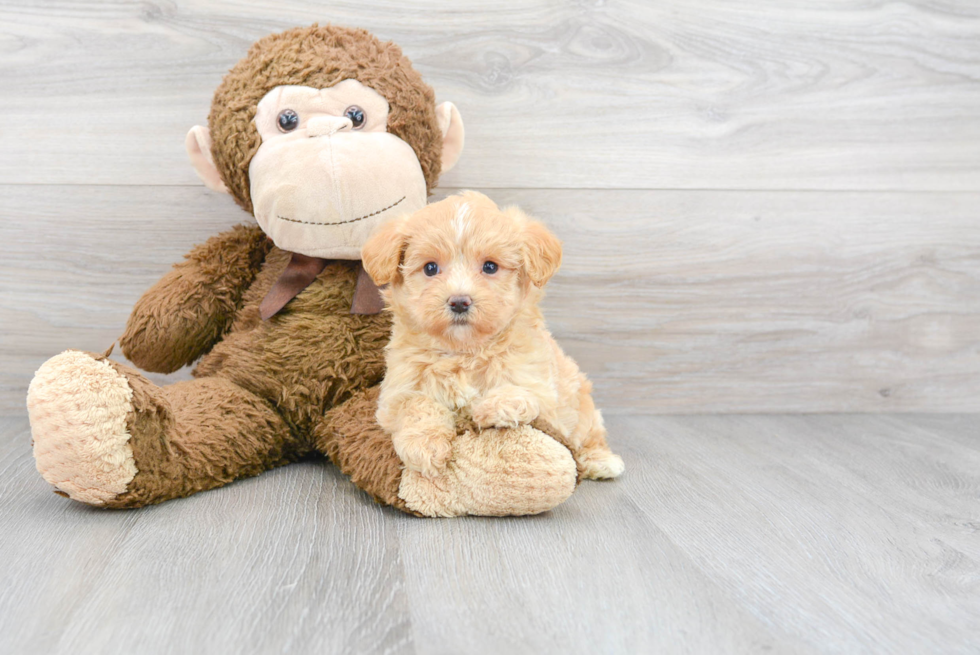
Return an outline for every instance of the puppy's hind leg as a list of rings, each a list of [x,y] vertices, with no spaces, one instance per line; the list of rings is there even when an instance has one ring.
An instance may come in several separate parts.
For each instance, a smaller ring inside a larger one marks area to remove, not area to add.
[[[580,419],[576,430],[580,447],[572,450],[582,479],[609,479],[617,477],[623,473],[625,467],[622,459],[611,451],[606,440],[607,434],[601,414],[594,406],[591,395],[585,393],[581,397]]]

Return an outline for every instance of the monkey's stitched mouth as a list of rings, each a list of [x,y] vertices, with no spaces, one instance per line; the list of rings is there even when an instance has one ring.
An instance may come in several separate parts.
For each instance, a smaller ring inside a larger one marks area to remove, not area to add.
[[[406,199],[406,195],[399,199],[399,200],[384,208],[363,216],[357,218],[334,222],[323,222],[303,221],[279,215],[276,217],[282,220],[302,224],[328,226],[346,224],[355,222],[369,218],[380,214],[396,206]]]

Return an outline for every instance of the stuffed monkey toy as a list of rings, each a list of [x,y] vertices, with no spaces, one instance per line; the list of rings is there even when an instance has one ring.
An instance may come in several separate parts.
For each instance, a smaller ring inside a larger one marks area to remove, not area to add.
[[[397,47],[362,30],[316,25],[264,37],[225,77],[214,95],[207,126],[191,129],[185,142],[195,169],[210,189],[229,193],[259,224],[238,226],[196,247],[137,302],[119,343],[126,358],[146,371],[169,373],[198,360],[193,380],[159,388],[133,369],[98,354],[69,350],[43,363],[30,385],[27,399],[37,470],[62,495],[86,504],[112,508],[135,508],[211,489],[320,452],[377,501],[420,516],[532,514],[548,510],[569,497],[576,485],[576,465],[567,448],[530,426],[479,432],[460,424],[446,475],[431,480],[404,468],[374,417],[390,327],[377,290],[359,264],[361,247],[376,224],[423,207],[440,174],[454,165],[463,147],[463,125],[452,103],[435,104],[433,93]]]

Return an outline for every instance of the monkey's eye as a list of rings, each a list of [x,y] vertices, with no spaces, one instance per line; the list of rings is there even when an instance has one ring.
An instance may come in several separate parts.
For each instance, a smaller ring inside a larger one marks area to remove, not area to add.
[[[353,128],[355,130],[360,129],[364,124],[366,119],[365,110],[355,105],[347,108],[344,113],[344,116],[351,120]]]
[[[284,109],[278,114],[277,123],[279,130],[285,133],[292,131],[299,125],[299,116],[293,109]]]
[[[495,274],[498,270],[498,264],[492,261],[488,261],[483,264],[482,270],[485,274],[491,275]]]
[[[439,266],[434,262],[429,262],[424,265],[423,270],[426,276],[435,276],[439,271]]]

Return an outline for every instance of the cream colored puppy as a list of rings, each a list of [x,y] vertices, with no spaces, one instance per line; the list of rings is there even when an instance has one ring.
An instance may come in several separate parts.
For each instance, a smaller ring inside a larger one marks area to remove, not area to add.
[[[488,197],[467,191],[386,223],[364,244],[362,263],[377,285],[389,285],[384,292],[387,308],[393,312],[392,338],[386,350],[387,372],[382,384],[377,415],[380,426],[392,435],[394,448],[406,466],[428,477],[439,477],[450,454],[457,416],[471,419],[479,428],[510,427],[535,422],[570,448],[584,478],[616,478],[624,469],[623,461],[609,450],[602,419],[591,398],[591,383],[549,334],[538,306],[543,287],[561,264],[561,244],[550,231],[515,208],[500,210]]]

